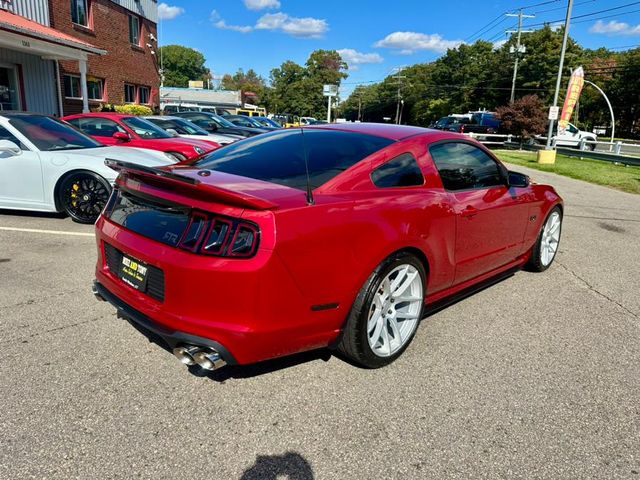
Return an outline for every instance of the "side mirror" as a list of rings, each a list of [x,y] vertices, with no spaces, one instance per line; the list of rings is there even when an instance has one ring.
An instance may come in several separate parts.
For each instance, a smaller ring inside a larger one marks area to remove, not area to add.
[[[525,188],[530,185],[530,179],[527,175],[515,172],[508,172],[508,179],[509,187],[516,187]]]
[[[169,128],[165,131],[174,137],[179,137],[179,136],[178,132],[174,129],[173,128]]]
[[[18,145],[11,141],[7,140],[0,140],[0,153],[6,153],[10,156],[16,156],[22,154],[22,150]]]
[[[116,132],[112,135],[112,139],[113,138],[120,141],[127,142],[131,140],[130,135],[124,132]]]

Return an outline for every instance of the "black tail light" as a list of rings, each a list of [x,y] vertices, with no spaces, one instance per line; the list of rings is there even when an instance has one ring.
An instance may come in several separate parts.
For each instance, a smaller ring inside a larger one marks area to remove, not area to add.
[[[199,212],[194,212],[191,216],[190,223],[179,242],[178,247],[192,252],[214,256],[246,258],[251,257],[256,253],[258,246],[260,233],[257,225],[246,221],[216,216],[208,216]]]
[[[260,239],[260,230],[256,224],[244,220],[193,210],[188,207],[174,204],[155,198],[150,198],[139,193],[133,194],[115,188],[104,210],[104,216],[111,221],[140,235],[161,243],[195,253],[223,257],[245,258],[252,257],[257,251]]]

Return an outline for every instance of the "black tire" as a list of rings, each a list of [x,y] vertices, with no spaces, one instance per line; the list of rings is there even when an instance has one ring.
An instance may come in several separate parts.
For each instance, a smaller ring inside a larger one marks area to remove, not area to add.
[[[412,341],[424,311],[424,300],[426,292],[426,273],[422,262],[412,254],[405,252],[399,252],[389,257],[380,264],[369,277],[357,296],[343,329],[341,337],[337,346],[337,350],[354,362],[366,368],[379,368],[391,363],[400,356]],[[371,349],[367,336],[367,327],[369,312],[373,299],[383,280],[395,268],[404,264],[410,264],[418,270],[422,280],[422,296],[423,300],[418,317],[418,324],[404,345],[392,355],[384,357],[379,356]]]
[[[111,186],[104,178],[94,172],[86,171],[76,171],[68,174],[62,179],[57,192],[57,201],[60,208],[75,222],[85,224],[92,224],[96,221],[107,202],[111,191]]]
[[[525,267],[526,270],[534,272],[542,272],[549,268],[557,255],[557,250],[550,262],[546,265],[542,262],[541,253],[544,229],[550,217],[556,212],[560,215],[560,229],[558,243],[558,248],[562,230],[562,221],[563,219],[562,210],[558,205],[550,211],[541,227],[537,240],[532,249],[530,258]]]

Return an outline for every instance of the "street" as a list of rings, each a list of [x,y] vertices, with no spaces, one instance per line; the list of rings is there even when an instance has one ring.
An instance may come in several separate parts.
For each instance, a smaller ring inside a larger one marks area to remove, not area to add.
[[[565,200],[565,220],[559,255],[547,273],[521,272],[424,319],[408,352],[387,368],[364,371],[323,350],[250,366],[226,368],[207,376],[194,374],[116,315],[110,304],[96,301],[91,292],[96,249],[92,228],[55,216],[0,211],[0,478],[79,478],[334,479],[367,478],[391,479],[458,478],[640,478],[640,270],[640,197],[559,176],[517,167],[535,181],[552,183]]]

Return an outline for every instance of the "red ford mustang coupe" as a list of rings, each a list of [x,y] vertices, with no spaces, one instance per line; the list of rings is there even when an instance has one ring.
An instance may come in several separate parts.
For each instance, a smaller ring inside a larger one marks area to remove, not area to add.
[[[183,363],[211,370],[227,364],[245,364],[321,347],[333,347],[363,366],[374,368],[391,363],[407,348],[427,307],[436,306],[524,266],[539,272],[549,267],[558,249],[563,211],[562,200],[551,186],[531,184],[525,175],[509,171],[485,147],[458,134],[396,125],[344,124],[282,130],[239,141],[191,163],[154,169],[113,161],[110,166],[121,170],[116,186],[96,227],[99,254],[94,289],[96,296],[113,304],[122,316],[144,332],[163,339]]]

